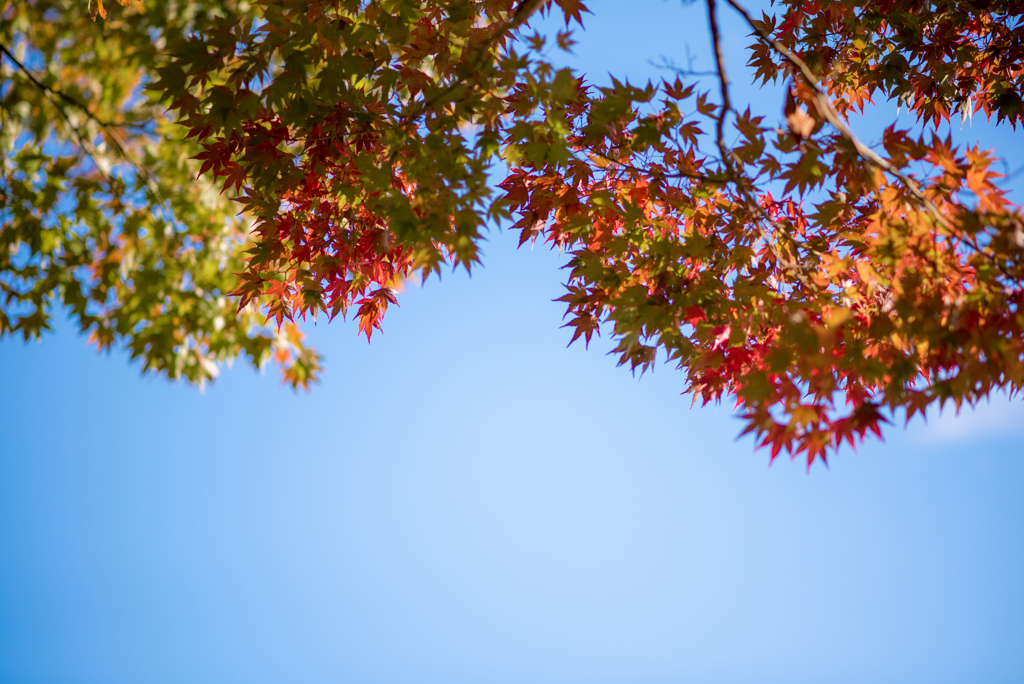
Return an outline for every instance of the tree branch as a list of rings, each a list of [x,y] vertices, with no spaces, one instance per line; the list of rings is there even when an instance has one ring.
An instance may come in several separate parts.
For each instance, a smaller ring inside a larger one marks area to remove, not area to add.
[[[741,175],[736,169],[731,151],[726,144],[724,138],[725,120],[732,108],[729,92],[729,85],[717,19],[716,0],[707,0],[709,23],[716,63],[717,75],[719,80],[722,103],[716,119],[716,143],[726,170],[726,176],[735,185],[737,190],[742,196],[749,209],[773,226],[779,234],[786,234],[785,230],[765,211],[750,193],[743,183]],[[786,258],[771,240],[767,232],[755,221],[758,232],[778,262],[791,269],[799,280],[804,280],[798,264]]]
[[[724,0],[744,18],[760,39],[771,47],[795,68],[812,88],[815,94],[814,103],[819,115],[828,122],[852,145],[859,156],[874,166],[898,179],[911,193],[914,197],[924,205],[933,218],[951,233],[954,232],[952,226],[925,194],[918,183],[912,178],[903,173],[859,140],[853,132],[842,120],[831,104],[818,79],[804,61],[769,33],[758,26],[743,6],[735,0]]]
[[[126,127],[144,129],[144,124],[128,122],[108,122],[99,118],[84,104],[61,90],[54,88],[43,83],[25,66],[20,62],[4,44],[0,41],[0,52],[6,55],[18,68],[37,88],[62,100],[84,112],[89,118],[104,128]]]
[[[48,86],[33,74],[4,44],[0,42],[0,53],[6,56],[25,76],[53,105],[68,125],[82,150],[92,159],[96,167],[105,178],[110,179],[110,175],[103,169],[98,160],[98,153],[82,133],[56,98],[68,103],[83,111],[87,117],[101,127],[107,134],[122,158],[132,166],[153,192],[158,201],[163,202],[161,193],[149,173],[132,159],[116,130],[120,126],[140,127],[135,124],[112,124],[101,119],[91,112],[87,106],[60,90]]]

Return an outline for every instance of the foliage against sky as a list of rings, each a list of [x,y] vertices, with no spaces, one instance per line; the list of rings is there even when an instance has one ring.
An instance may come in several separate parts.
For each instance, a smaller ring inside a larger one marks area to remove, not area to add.
[[[116,10],[103,22],[93,22],[86,4],[46,2],[6,2],[0,17],[0,143],[4,147],[0,195],[0,334],[34,338],[47,330],[56,305],[65,304],[73,318],[101,349],[122,342],[147,370],[202,383],[217,374],[217,362],[243,356],[258,366],[276,354],[292,383],[304,382],[317,368],[317,355],[301,346],[301,334],[292,326],[279,331],[263,326],[264,317],[252,307],[240,310],[229,294],[235,287],[246,223],[236,215],[237,207],[207,178],[197,178],[192,158],[201,150],[142,90],[167,45],[207,26],[209,6],[188,2],[165,2]],[[218,3],[224,13],[242,12],[235,2]]]
[[[316,353],[302,347],[296,319],[350,314],[370,339],[406,277],[477,265],[484,228],[510,221],[526,241],[544,240],[569,254],[566,309],[574,340],[603,332],[615,339],[620,362],[642,372],[661,358],[680,367],[695,398],[707,402],[729,397],[771,452],[805,453],[808,465],[844,441],[854,444],[898,412],[908,418],[934,404],[971,402],[1024,381],[1024,343],[1020,313],[1024,227],[1019,209],[1005,201],[989,151],[956,149],[926,126],[979,113],[1011,127],[1021,123],[1024,41],[1020,7],[1012,2],[778,3],[774,15],[752,16],[735,0],[706,0],[716,70],[708,79],[681,71],[658,83],[593,87],[585,75],[554,67],[530,22],[548,11],[565,20],[553,42],[568,50],[588,10],[577,0],[262,1],[258,2],[132,4],[125,8],[38,2],[8,3],[0,17],[4,57],[3,126],[2,332],[38,336],[55,301],[62,301],[102,347],[122,341],[152,369],[198,382],[213,377],[216,362],[244,354],[258,366],[274,354],[293,385],[305,385],[319,369]],[[732,100],[722,54],[719,13],[739,12],[751,31],[750,63],[762,81],[788,83],[782,128]],[[887,128],[880,150],[860,142],[845,115],[888,97],[913,111],[926,129]]]

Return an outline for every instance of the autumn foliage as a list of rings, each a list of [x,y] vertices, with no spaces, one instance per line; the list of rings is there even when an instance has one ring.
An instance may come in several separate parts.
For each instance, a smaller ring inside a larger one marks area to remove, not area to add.
[[[589,10],[578,0],[259,0],[249,12],[229,4],[210,14],[200,30],[176,35],[152,70],[146,92],[165,105],[196,151],[197,172],[235,200],[252,223],[232,296],[239,311],[259,310],[277,328],[312,315],[351,315],[369,339],[395,298],[395,287],[414,273],[439,273],[443,266],[474,267],[484,225],[503,222],[521,232],[521,243],[543,240],[569,255],[565,302],[573,342],[609,334],[621,364],[641,372],[664,360],[678,367],[696,401],[734,401],[746,427],[772,453],[802,454],[808,465],[846,443],[853,446],[895,418],[908,420],[934,406],[972,404],[998,390],[1018,391],[1024,381],[1024,216],[1004,195],[991,151],[957,148],[935,131],[940,123],[981,116],[1014,128],[1024,121],[1024,11],[1018,2],[778,2],[772,15],[755,16],[735,0],[705,1],[716,72],[709,80],[681,72],[639,87],[619,80],[598,88],[585,75],[552,66],[530,22],[548,12],[564,20],[554,42],[567,49]],[[751,32],[749,64],[761,83],[786,84],[778,122],[733,102],[721,49],[720,13],[737,12]],[[913,113],[918,125],[887,127],[879,150],[860,142],[847,116],[886,99]]]

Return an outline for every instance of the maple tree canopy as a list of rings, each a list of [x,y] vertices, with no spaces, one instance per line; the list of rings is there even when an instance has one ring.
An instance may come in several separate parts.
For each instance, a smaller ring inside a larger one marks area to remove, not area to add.
[[[1024,3],[1007,0],[776,1],[772,14],[753,15],[737,0],[704,0],[716,71],[709,79],[681,72],[640,87],[616,80],[602,88],[545,57],[548,41],[568,50],[588,11],[581,0],[246,0],[109,3],[8,1],[0,12],[0,141],[4,153],[0,193],[0,334],[38,337],[61,305],[101,348],[122,344],[150,370],[200,383],[215,377],[218,363],[241,355],[258,367],[273,358],[293,386],[306,386],[319,372],[319,356],[304,345],[296,323],[309,315],[350,316],[370,339],[406,277],[476,264],[485,225],[512,225],[525,241],[543,239],[570,257],[564,302],[574,340],[603,332],[614,340],[620,363],[642,371],[661,359],[678,366],[696,400],[734,400],[746,426],[774,456],[784,450],[814,463],[845,442],[854,445],[894,417],[909,419],[934,405],[974,403],[997,389],[1019,391],[1024,376],[1024,216],[1004,196],[991,152],[957,148],[934,132],[940,123],[977,114],[1014,128],[1024,120]],[[787,84],[780,120],[768,122],[731,98],[719,27],[723,12],[736,12],[751,32],[749,62],[760,82]],[[911,128],[887,127],[878,150],[861,143],[846,116],[882,100],[894,100],[917,116]],[[551,12],[565,28],[546,40],[530,23]]]

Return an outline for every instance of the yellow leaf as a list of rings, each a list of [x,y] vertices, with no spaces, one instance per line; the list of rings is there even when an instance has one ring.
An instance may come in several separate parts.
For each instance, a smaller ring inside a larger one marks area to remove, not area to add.
[[[103,0],[90,0],[89,4],[89,8],[92,20],[95,21],[98,14],[101,18],[105,19],[107,17],[107,13],[103,5]]]
[[[834,309],[826,315],[825,319],[826,323],[829,328],[836,328],[842,325],[849,320],[853,316],[853,312],[851,309],[844,307]]]

